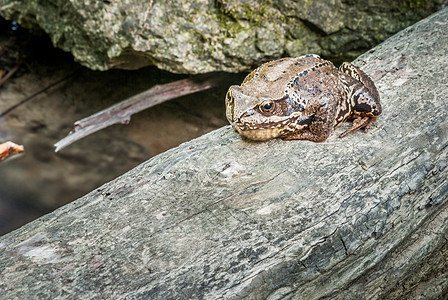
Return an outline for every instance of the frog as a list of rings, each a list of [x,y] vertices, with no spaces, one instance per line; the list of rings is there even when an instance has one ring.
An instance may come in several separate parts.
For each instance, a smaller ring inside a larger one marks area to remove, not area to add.
[[[369,76],[353,64],[344,61],[338,69],[331,61],[326,60],[315,54],[309,54],[294,58],[288,57],[264,63],[247,75],[241,84],[230,86],[225,98],[226,116],[229,122],[241,136],[245,140],[261,141],[277,138],[285,140],[308,140],[314,142],[324,142],[336,128],[346,121],[352,121],[353,126],[338,136],[343,137],[356,130],[369,128],[382,111],[378,90]]]

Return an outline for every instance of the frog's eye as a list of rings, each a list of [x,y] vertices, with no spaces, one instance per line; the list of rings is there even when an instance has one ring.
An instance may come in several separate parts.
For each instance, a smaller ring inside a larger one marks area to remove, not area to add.
[[[233,102],[233,98],[234,100],[233,95],[231,90],[230,88],[226,95],[226,101],[228,104],[232,104]]]
[[[272,100],[268,100],[263,102],[259,105],[259,110],[263,113],[272,113],[274,111],[275,107],[275,103]]]

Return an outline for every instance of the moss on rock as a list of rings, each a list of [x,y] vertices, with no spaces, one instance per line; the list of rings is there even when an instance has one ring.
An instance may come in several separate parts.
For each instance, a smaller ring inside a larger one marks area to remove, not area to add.
[[[134,0],[125,1],[113,0],[106,1],[62,0],[47,1],[43,0],[0,0],[0,14],[8,19],[13,19],[25,27],[41,29],[50,35],[54,45],[72,53],[77,61],[93,69],[104,70],[112,68],[133,69],[153,64],[163,69],[178,73],[201,73],[219,70],[234,72],[246,71],[262,62],[282,56],[297,56],[312,52],[336,61],[350,60],[393,34],[444,6],[442,0],[372,1],[314,1],[310,0],[294,1],[213,0],[172,1]]]

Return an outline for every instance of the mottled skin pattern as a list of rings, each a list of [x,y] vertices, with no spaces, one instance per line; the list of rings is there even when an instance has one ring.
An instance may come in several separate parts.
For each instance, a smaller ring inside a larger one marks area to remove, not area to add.
[[[353,127],[343,133],[340,137],[360,128],[368,128],[375,119],[381,112],[381,106],[379,100],[379,95],[371,79],[361,70],[349,63],[343,63],[338,70],[330,61],[323,60],[318,55],[308,55],[296,58],[285,58],[263,64],[248,75],[240,86],[235,85],[230,87],[226,97],[226,117],[243,138],[254,140],[265,140],[278,137],[286,140],[299,139],[320,142],[326,140],[335,127],[347,120],[353,120]]]

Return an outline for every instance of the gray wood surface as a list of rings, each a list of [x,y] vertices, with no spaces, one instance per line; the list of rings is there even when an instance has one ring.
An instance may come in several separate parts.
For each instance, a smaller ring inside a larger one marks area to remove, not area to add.
[[[275,140],[261,143],[244,143],[229,125],[157,156],[83,197],[15,231],[0,238],[0,299],[366,299],[440,299],[448,294],[448,167],[448,101],[447,97],[448,73],[447,39],[448,9],[444,9],[391,38],[357,60],[356,64],[373,77],[381,93],[383,112],[370,130],[338,139],[337,134],[348,128],[348,123],[323,143]]]

